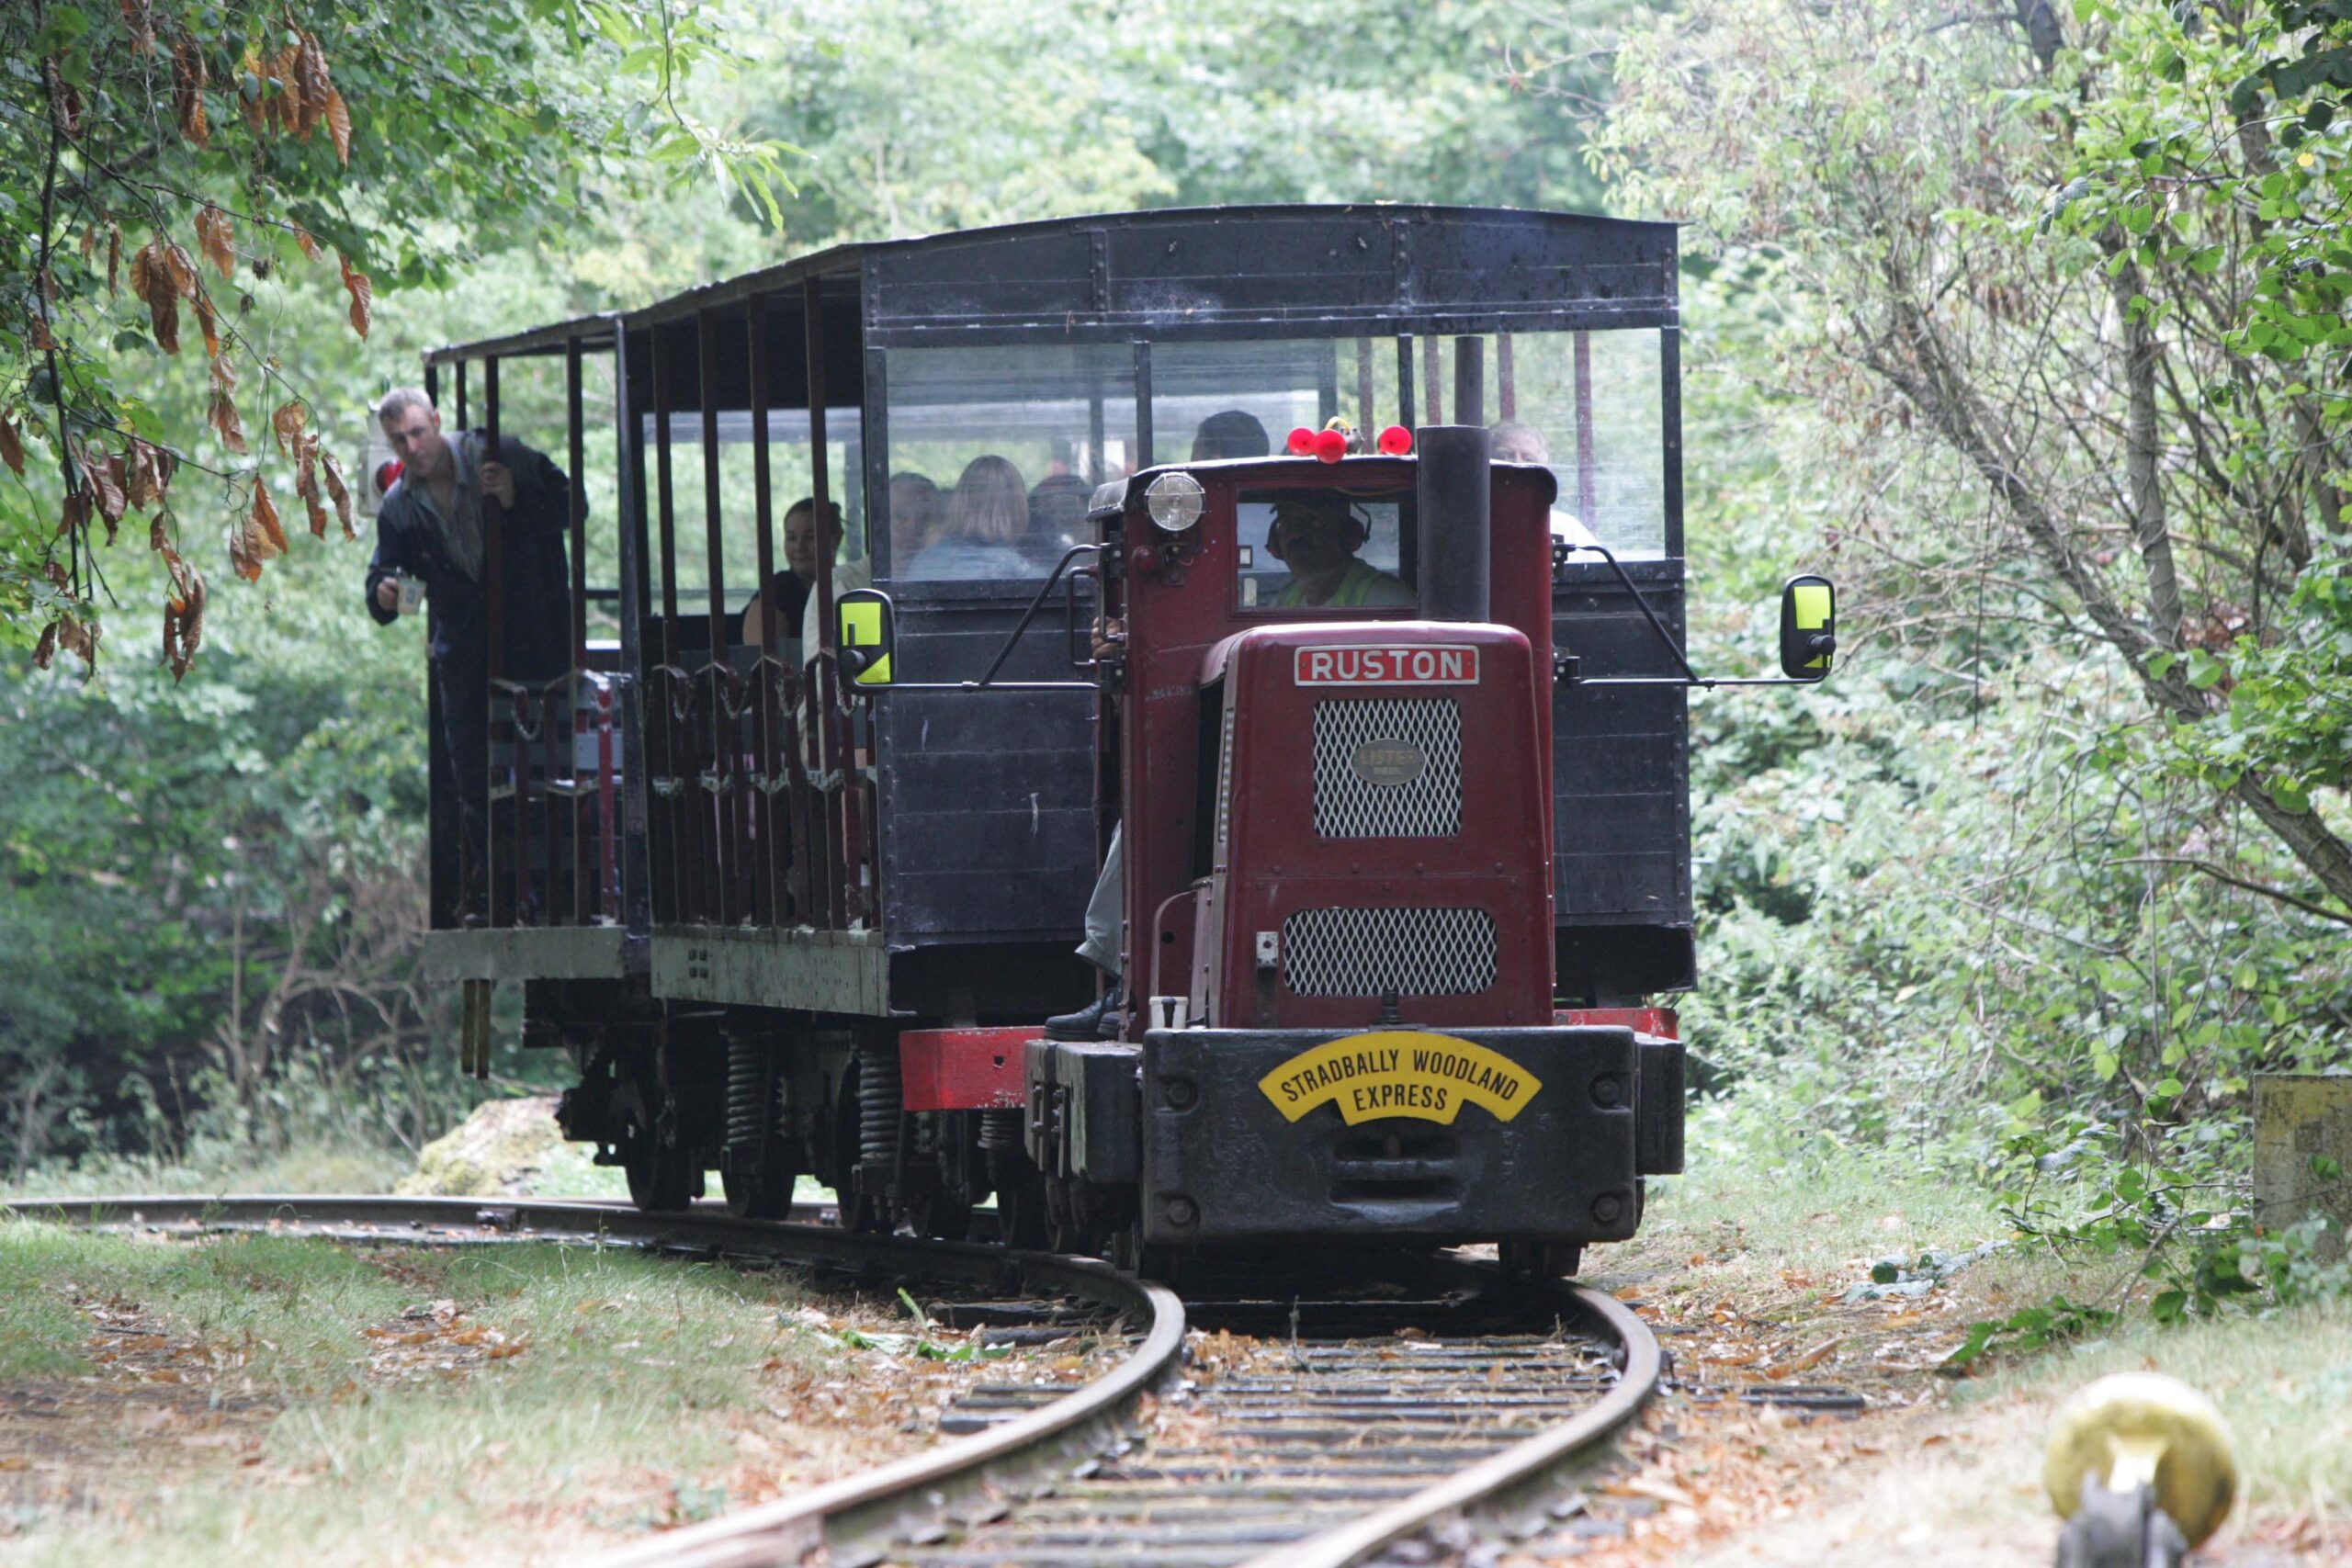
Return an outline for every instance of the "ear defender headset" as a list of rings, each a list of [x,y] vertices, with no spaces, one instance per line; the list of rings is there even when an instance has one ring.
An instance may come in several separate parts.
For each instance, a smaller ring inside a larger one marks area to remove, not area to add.
[[[1345,549],[1351,555],[1356,555],[1369,540],[1372,521],[1361,506],[1351,502],[1343,502],[1341,513],[1345,525]],[[1277,560],[1287,561],[1287,552],[1282,541],[1285,531],[1278,504],[1277,513],[1268,531],[1265,548]]]

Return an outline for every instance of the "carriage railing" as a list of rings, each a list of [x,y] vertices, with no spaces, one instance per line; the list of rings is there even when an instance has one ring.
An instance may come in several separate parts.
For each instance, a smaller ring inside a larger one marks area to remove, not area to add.
[[[486,861],[479,875],[469,870],[466,920],[498,927],[616,924],[622,919],[620,872],[622,723],[619,672],[580,668],[542,682],[493,680],[490,733]]]
[[[800,671],[773,655],[743,648],[744,661],[656,666],[649,672],[649,850],[653,872],[652,917],[656,924],[849,929],[873,919],[874,812],[872,774],[837,693],[830,653]]]

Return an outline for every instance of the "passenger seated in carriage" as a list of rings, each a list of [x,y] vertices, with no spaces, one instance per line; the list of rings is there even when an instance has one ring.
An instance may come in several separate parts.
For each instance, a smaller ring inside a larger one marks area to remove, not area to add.
[[[894,570],[903,575],[919,554],[937,536],[943,519],[943,496],[937,485],[926,475],[910,469],[891,476],[888,491],[890,557]]]
[[[1028,489],[1018,468],[1003,457],[989,455],[973,459],[964,470],[948,502],[946,520],[937,537],[916,555],[903,575],[917,579],[1012,579],[1031,575],[1020,544],[1029,526]]]
[[[1033,569],[1049,571],[1069,549],[1087,536],[1086,518],[1091,488],[1075,474],[1058,473],[1042,479],[1028,497],[1029,525],[1022,547]]]
[[[759,646],[772,620],[779,644],[797,644],[802,637],[806,606],[816,590],[819,548],[837,552],[844,531],[839,502],[829,502],[826,527],[818,529],[813,498],[803,498],[789,508],[784,518],[784,549],[786,564],[747,606],[741,621],[741,640],[747,645]],[[783,646],[777,650],[788,657],[797,656],[799,647]]]

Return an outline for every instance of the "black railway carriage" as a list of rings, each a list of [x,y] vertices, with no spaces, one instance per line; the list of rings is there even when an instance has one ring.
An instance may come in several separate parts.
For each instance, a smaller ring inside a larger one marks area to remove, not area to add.
[[[1215,733],[1182,747],[1182,786],[1153,793],[1141,715],[1164,694],[1204,714],[1204,686],[1136,691],[1124,615],[1149,616],[1137,563],[1181,586],[1189,548],[1222,552],[1207,626],[1259,627],[1303,601],[1280,570],[1283,491],[1321,486],[1346,506],[1364,566],[1420,597],[1420,637],[1450,549],[1487,554],[1400,457],[1318,462],[1284,454],[1290,430],[1480,427],[1476,515],[1485,528],[1487,422],[1499,457],[1492,479],[1497,594],[1521,621],[1487,661],[1543,658],[1527,766],[1552,792],[1534,886],[1503,918],[1504,944],[1533,929],[1544,1050],[1623,1061],[1623,1098],[1596,1121],[1562,1092],[1526,1125],[1568,1150],[1529,1160],[1496,1119],[1430,1143],[1420,1122],[1374,1122],[1369,1157],[1338,1134],[1267,1156],[1264,1179],[1317,1185],[1266,1207],[1292,1230],[1558,1245],[1631,1232],[1640,1176],[1679,1159],[1679,1046],[1654,997],[1693,982],[1684,693],[1675,229],[1667,224],[1520,211],[1375,206],[1146,211],[838,248],[628,311],[431,353],[427,386],[458,419],[557,449],[554,431],[519,427],[515,390],[533,360],[560,361],[571,471],[609,442],[613,505],[572,535],[573,674],[531,689],[493,670],[491,841],[456,852],[438,830],[431,971],[468,984],[468,1046],[479,1061],[492,983],[524,984],[528,1043],[566,1047],[582,1069],[562,1115],[654,1207],[684,1201],[716,1168],[739,1208],[776,1210],[801,1172],[836,1187],[850,1222],[953,1231],[991,1189],[1012,1231],[1072,1243],[1174,1241],[1135,1086],[1202,1051],[1159,961],[1150,895],[1205,883]],[[1130,843],[1125,989],[1101,1045],[1034,1045],[1037,1022],[1095,995],[1093,973],[1072,955],[1107,840],[1125,812]],[[775,576],[786,506],[841,507],[844,541],[817,554],[806,645],[775,615],[745,622],[747,602]],[[1361,1025],[1446,1025],[1446,1006],[1377,971],[1299,982],[1361,990]],[[872,649],[839,650],[837,599],[871,582],[888,623],[896,682],[870,690]],[[1210,460],[1210,517],[1189,545],[1145,506],[1150,480]],[[1509,1168],[1562,1185],[1497,1207],[1427,1194]],[[1419,1171],[1385,1197],[1346,1197],[1340,1167]],[[592,434],[583,411],[608,363],[613,423]]]

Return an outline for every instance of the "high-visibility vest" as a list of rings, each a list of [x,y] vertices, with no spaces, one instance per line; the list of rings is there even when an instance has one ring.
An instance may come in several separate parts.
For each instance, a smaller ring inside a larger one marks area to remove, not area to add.
[[[1401,580],[1358,558],[1352,561],[1323,607],[1362,607],[1375,602],[1372,597],[1375,592],[1383,595],[1376,603],[1384,604],[1409,604],[1415,602],[1411,590]],[[1275,607],[1307,607],[1301,583],[1295,578],[1276,593],[1272,603]]]

